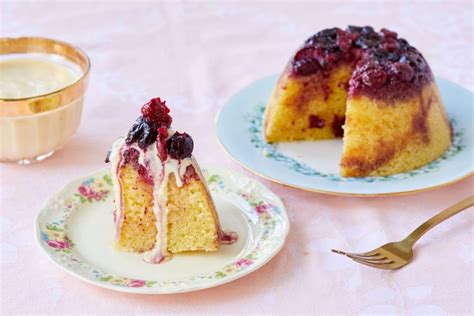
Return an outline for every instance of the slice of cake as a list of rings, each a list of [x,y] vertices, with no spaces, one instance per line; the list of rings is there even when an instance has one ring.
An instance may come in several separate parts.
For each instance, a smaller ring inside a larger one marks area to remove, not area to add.
[[[115,191],[115,206],[114,221],[117,227],[115,246],[118,250],[137,253],[144,253],[144,260],[151,263],[160,263],[172,254],[187,251],[216,251],[221,243],[230,243],[235,241],[237,237],[235,233],[224,234],[221,230],[214,204],[198,165],[192,154],[193,148],[193,140],[188,134],[176,132],[170,128],[172,120],[165,102],[156,97],[142,107],[140,116],[132,127],[126,138],[120,138],[114,143],[107,160],[111,162],[113,183]]]
[[[429,66],[419,51],[395,33],[386,29],[376,32],[371,26],[361,27],[350,26],[344,31],[338,28],[327,29],[317,33],[308,39],[292,58],[279,79],[266,108],[263,126],[264,136],[268,142],[329,139],[343,137],[343,154],[341,160],[341,175],[348,177],[383,176],[412,170],[430,162],[440,156],[451,145],[451,127]]]

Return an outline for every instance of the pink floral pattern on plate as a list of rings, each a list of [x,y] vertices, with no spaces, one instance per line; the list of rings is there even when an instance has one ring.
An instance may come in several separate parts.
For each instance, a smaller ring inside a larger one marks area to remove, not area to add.
[[[239,274],[243,275],[253,270],[256,265],[260,266],[269,260],[282,246],[288,232],[289,223],[280,201],[274,195],[270,196],[263,186],[255,183],[253,189],[244,184],[236,186],[227,178],[233,178],[231,172],[225,176],[215,173],[211,174],[204,170],[204,175],[212,192],[228,196],[245,202],[245,211],[250,216],[257,216],[257,224],[260,228],[260,232],[255,244],[234,261],[209,274],[192,277],[183,280],[163,281],[134,279],[110,274],[93,267],[79,257],[74,251],[75,244],[67,235],[69,216],[74,212],[80,212],[81,206],[86,203],[102,203],[108,199],[112,190],[112,181],[107,171],[102,171],[95,175],[73,185],[72,193],[60,193],[69,196],[61,205],[46,206],[42,212],[55,208],[59,210],[60,218],[50,221],[39,227],[40,241],[46,246],[47,252],[55,261],[85,278],[94,280],[114,287],[137,288],[158,288],[192,286],[204,282],[210,282],[232,278]],[[272,200],[277,201],[280,205],[270,202]],[[67,188],[63,191],[68,192]]]

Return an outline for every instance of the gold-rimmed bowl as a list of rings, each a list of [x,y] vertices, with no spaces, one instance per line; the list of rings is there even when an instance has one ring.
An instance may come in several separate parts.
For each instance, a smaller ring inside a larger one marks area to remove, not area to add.
[[[90,67],[90,61],[87,55],[81,50],[67,43],[47,38],[29,37],[22,37],[18,38],[0,38],[0,57],[5,58],[12,55],[18,58],[36,55],[51,57],[51,61],[60,60],[73,66],[77,73],[76,81],[57,90],[41,95],[22,96],[18,98],[0,98],[0,162],[14,162],[25,164],[44,159],[50,156],[57,150],[64,146],[77,129],[80,122],[84,98],[88,80]]]

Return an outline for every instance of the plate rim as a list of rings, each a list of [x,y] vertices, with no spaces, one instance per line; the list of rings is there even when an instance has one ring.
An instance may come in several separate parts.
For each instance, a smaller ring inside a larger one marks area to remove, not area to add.
[[[280,214],[284,224],[281,236],[277,245],[272,252],[262,261],[228,277],[219,279],[215,282],[192,286],[185,288],[180,288],[170,291],[161,291],[162,288],[158,287],[149,288],[143,287],[139,288],[120,286],[90,279],[63,265],[45,250],[41,239],[40,222],[40,218],[49,202],[73,183],[82,179],[91,177],[110,169],[111,168],[105,167],[69,181],[56,191],[43,202],[33,221],[34,227],[35,240],[37,245],[45,256],[63,271],[76,278],[89,284],[112,291],[142,295],[169,295],[185,293],[203,290],[223,285],[244,277],[256,271],[264,266],[277,255],[278,255],[286,243],[290,230],[291,224],[286,209],[285,205],[280,197],[267,187],[267,186],[256,179],[251,178],[235,170],[219,167],[215,167],[207,165],[201,166],[203,170],[211,170],[218,173],[223,172],[238,175],[256,183],[272,195],[275,200],[282,206]]]
[[[241,167],[255,175],[264,179],[287,187],[314,193],[317,193],[334,196],[359,197],[380,197],[402,196],[420,193],[430,191],[457,183],[474,175],[474,170],[471,171],[459,177],[437,185],[411,190],[386,193],[360,193],[340,192],[317,189],[296,185],[265,175],[242,162],[232,155],[221,139],[218,126],[223,110],[234,96],[258,82],[268,80],[279,76],[278,72],[274,74],[263,76],[245,85],[231,95],[219,109],[214,119],[215,137],[221,149],[223,149],[224,153]],[[434,80],[442,80],[460,87],[474,94],[471,90],[457,83],[445,78],[436,76]]]

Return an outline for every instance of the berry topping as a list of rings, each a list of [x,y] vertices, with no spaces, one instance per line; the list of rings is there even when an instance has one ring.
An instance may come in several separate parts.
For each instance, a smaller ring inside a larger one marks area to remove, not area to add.
[[[379,64],[375,63],[368,63],[370,64],[366,64],[363,68],[362,78],[362,82],[367,86],[376,88],[379,87],[383,86],[387,80],[387,74],[384,70]]]
[[[139,158],[140,154],[138,150],[134,148],[127,148],[123,153],[123,159],[122,163],[123,165],[128,164],[135,166],[135,170],[136,169],[143,180],[148,183],[153,184],[154,181],[149,169],[139,163]]]
[[[313,58],[313,57],[317,56],[316,48],[314,47],[304,47],[295,54],[294,60],[297,61],[308,58],[309,59]]]
[[[337,39],[337,35],[338,31],[341,31],[337,28],[333,28],[331,29],[326,29],[319,32],[314,35],[309,39],[305,42],[305,46],[319,47],[324,49],[327,50],[335,50],[338,48]]]
[[[149,102],[142,106],[141,112],[143,116],[151,122],[168,127],[170,127],[172,120],[171,116],[169,115],[170,109],[166,106],[166,102],[161,100],[160,98],[153,98]]]
[[[309,118],[309,128],[323,128],[325,125],[325,120],[320,118],[319,116],[315,115],[310,115]]]
[[[370,26],[359,27],[355,26],[349,26],[344,30],[334,28],[322,30],[309,38],[294,56],[290,65],[291,76],[306,76],[322,72],[323,78],[328,78],[331,69],[342,63],[350,65],[356,65],[349,84],[349,94],[354,95],[362,91],[373,96],[391,100],[408,97],[414,91],[419,91],[424,84],[432,80],[432,73],[422,55],[403,38],[398,38],[398,34],[383,27],[378,33]]]
[[[374,87],[374,88],[383,86],[387,80],[387,75],[385,71],[383,70],[370,69],[365,72],[362,76],[362,80],[364,84],[370,87]]]
[[[194,165],[189,165],[186,169],[183,179],[184,183],[188,183],[189,181],[193,179],[198,180],[200,179],[198,174],[193,166]]]
[[[337,33],[337,44],[338,44],[341,51],[346,52],[350,50],[352,46],[352,42],[353,38],[350,33],[345,32],[341,30],[338,30]]]
[[[333,121],[331,125],[335,137],[343,137],[344,132],[343,127],[343,126],[345,122],[345,116],[341,116],[335,115],[333,119]]]
[[[393,32],[385,28],[382,28],[380,31],[385,38],[392,38],[396,39],[398,35],[396,32]]]
[[[306,58],[304,59],[298,60],[293,63],[293,68],[295,72],[299,75],[308,75],[317,72],[320,67],[317,60],[313,59]]]
[[[377,33],[373,32],[374,33],[362,33],[360,37],[355,41],[355,46],[360,47],[358,48],[366,49],[371,48],[377,46],[380,42],[380,37]]]
[[[399,48],[399,44],[397,40],[393,38],[388,38],[379,46],[384,49],[388,51],[393,52],[397,51]]]
[[[410,82],[412,79],[414,75],[414,71],[412,67],[405,63],[397,62],[390,65],[390,71],[394,74],[401,80],[405,82]]]
[[[362,31],[362,27],[354,26],[349,25],[346,29],[346,32],[351,33],[361,33]]]
[[[371,34],[375,33],[374,29],[370,26],[364,26],[361,31],[362,34]]]
[[[167,140],[169,135],[168,132],[167,128],[163,126],[163,127],[158,128],[157,147],[158,154],[161,160],[165,161],[167,157]]]
[[[193,149],[193,141],[191,137],[186,133],[182,133],[176,132],[172,137],[168,139],[167,147],[168,153],[172,159],[183,159],[191,156]]]
[[[140,148],[144,149],[145,148],[156,140],[157,132],[159,125],[158,123],[153,122],[146,118],[141,116],[136,121],[129,132],[125,141],[129,145],[133,143],[137,142]]]
[[[126,150],[125,150],[123,154],[123,163],[126,164],[133,162],[137,162],[139,158],[139,151],[134,148],[130,148]]]

